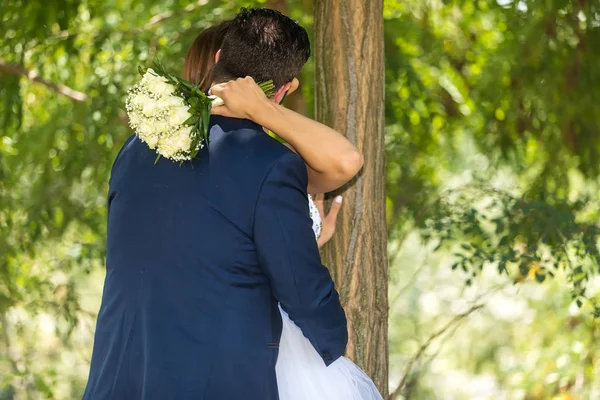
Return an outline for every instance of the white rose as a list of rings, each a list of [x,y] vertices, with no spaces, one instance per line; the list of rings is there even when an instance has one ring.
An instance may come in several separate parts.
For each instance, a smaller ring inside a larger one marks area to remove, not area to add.
[[[144,75],[141,81],[145,86],[147,86],[152,83],[160,80],[164,80],[164,78],[158,75],[153,69],[149,68]]]
[[[153,116],[155,113],[159,108],[159,104],[156,100],[149,99],[149,101],[145,102],[142,107],[142,112],[148,117]]]
[[[160,77],[148,83],[148,87],[151,92],[161,96],[171,96],[174,91],[174,87],[166,82],[165,78]]]
[[[161,96],[157,101],[159,107],[162,109],[169,107],[169,96]]]
[[[151,135],[146,138],[146,142],[148,146],[150,149],[154,149],[156,147],[158,140],[158,135]]]
[[[155,131],[154,127],[152,123],[146,119],[144,119],[139,125],[137,131],[137,132],[141,138],[145,140],[147,136],[153,135]]]
[[[184,99],[180,97],[175,95],[172,95],[165,98],[166,105],[167,104],[172,107],[185,107]]]
[[[138,126],[142,121],[142,116],[137,112],[131,112],[127,115],[129,115],[129,122],[131,126]]]
[[[144,84],[154,79],[156,77],[155,73],[156,74],[154,70],[150,68],[148,68],[142,78],[141,82]]]
[[[163,134],[167,132],[169,130],[169,126],[165,120],[158,120],[153,123],[153,128],[155,132],[159,134]]]
[[[145,94],[141,93],[137,93],[139,94],[134,95],[130,98],[130,102],[133,106],[138,107],[143,107],[143,105],[152,100],[150,97]]]
[[[158,104],[159,104],[161,108],[167,108],[180,107],[185,105],[183,99],[177,96],[173,95],[168,95],[170,96],[163,96],[158,100]]]
[[[170,158],[176,154],[180,150],[177,146],[175,141],[178,139],[174,136],[165,137],[161,138],[158,144],[157,150],[162,156],[166,158]]]
[[[159,144],[156,148],[157,153],[163,157],[168,159],[172,158],[175,153],[171,151],[171,149],[167,147],[166,147],[160,143]]]
[[[176,138],[177,136],[176,143],[177,147],[183,151],[187,151],[190,149],[191,143],[190,132],[191,134],[191,127],[185,127],[187,128],[180,129],[178,132]]]
[[[173,108],[169,117],[169,124],[173,126],[181,125],[188,119],[192,116],[189,112],[187,106],[181,106],[179,107],[175,107]]]
[[[171,95],[174,91],[174,86],[168,84],[166,78],[161,76],[157,76],[153,70],[149,69],[142,78],[141,83],[143,87],[150,91],[150,92],[160,96],[166,96]]]

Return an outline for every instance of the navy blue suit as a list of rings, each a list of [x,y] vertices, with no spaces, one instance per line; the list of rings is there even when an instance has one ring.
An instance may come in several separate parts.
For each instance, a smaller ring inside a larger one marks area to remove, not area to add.
[[[110,181],[107,247],[107,271],[102,301],[97,323],[90,374],[84,400],[195,400],[278,399],[275,369],[282,326],[278,302],[303,331],[327,365],[343,355],[347,342],[346,318],[329,273],[320,261],[308,209],[306,168],[301,158],[264,133],[261,127],[247,120],[211,117],[210,149],[203,149],[195,160],[181,164],[162,159],[155,165],[156,154],[134,136],[127,141],[114,163]]]

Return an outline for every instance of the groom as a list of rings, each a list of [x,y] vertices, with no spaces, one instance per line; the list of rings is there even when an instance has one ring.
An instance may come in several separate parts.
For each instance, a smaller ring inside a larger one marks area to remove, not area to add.
[[[327,366],[343,354],[347,343],[346,319],[329,273],[320,261],[307,203],[307,172],[301,158],[265,134],[261,127],[250,121],[215,116],[211,118],[210,147],[203,149],[194,161],[180,165],[162,158],[155,166],[156,154],[136,138],[129,138],[115,161],[110,179],[107,250],[107,271],[101,307],[98,317],[89,381],[84,395],[84,400],[195,400],[278,399],[275,369],[282,326],[278,303],[303,331]],[[296,23],[276,11],[265,9],[242,10],[234,20],[224,40],[215,72],[215,83],[249,75],[257,81],[272,79],[278,89],[273,100],[279,103],[310,55],[307,32]]]

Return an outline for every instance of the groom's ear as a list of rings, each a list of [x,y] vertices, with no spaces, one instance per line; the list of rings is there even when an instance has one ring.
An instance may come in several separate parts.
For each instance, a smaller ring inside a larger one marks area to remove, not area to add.
[[[286,96],[288,96],[294,92],[299,88],[300,83],[298,79],[296,78],[292,78],[294,79],[290,82],[290,86],[288,91],[287,92]]]
[[[218,63],[219,59],[220,59],[221,49],[220,49],[216,52],[215,57],[215,64]]]
[[[270,99],[278,104],[282,102],[286,94],[290,88],[292,84],[292,82],[288,82],[277,90],[274,96]]]

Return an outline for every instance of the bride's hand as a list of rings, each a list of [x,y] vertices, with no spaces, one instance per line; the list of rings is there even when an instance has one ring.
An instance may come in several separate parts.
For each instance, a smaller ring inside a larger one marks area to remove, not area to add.
[[[337,217],[342,204],[343,196],[337,196],[332,203],[328,215],[325,214],[324,205],[324,194],[313,196],[313,200],[317,208],[322,220],[322,227],[321,234],[317,241],[318,247],[320,248],[331,239],[334,233],[335,233]]]
[[[268,99],[260,87],[257,85],[252,77],[246,77],[213,86],[210,90],[210,94],[218,97],[222,99],[225,104],[212,108],[211,113],[215,115],[253,120],[256,121],[260,112],[266,109],[269,103]]]

